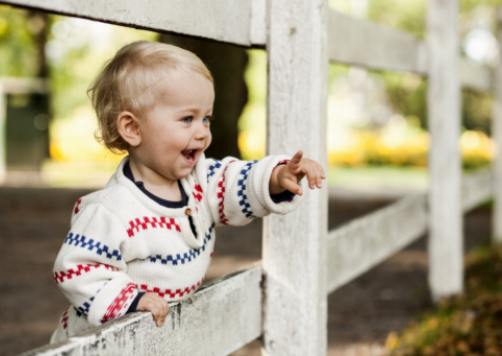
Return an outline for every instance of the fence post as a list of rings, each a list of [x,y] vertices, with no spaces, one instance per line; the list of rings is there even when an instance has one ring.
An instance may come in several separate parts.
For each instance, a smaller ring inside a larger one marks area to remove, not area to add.
[[[1,83],[0,84],[0,184],[6,179],[6,147],[7,143],[6,132],[6,106],[7,101],[6,94]]]
[[[286,216],[271,216],[264,221],[263,265],[265,273],[264,318],[264,355],[325,355],[327,348],[327,302],[326,279],[327,194],[326,184],[322,190],[310,191],[306,187],[304,200],[299,208]],[[326,167],[326,128],[328,61],[327,44],[327,0],[274,0],[268,2],[268,147],[270,153],[292,153],[301,148],[306,156],[318,160]]]
[[[429,283],[434,300],[463,291],[463,244],[461,198],[461,161],[459,145],[460,127],[460,99],[458,29],[458,0],[445,1],[441,0],[428,0],[427,39],[429,65],[428,72],[428,89],[427,100],[430,138],[429,171],[430,186],[429,191],[430,222],[429,243]]]
[[[495,79],[494,83],[495,95],[493,116],[492,123],[492,137],[494,140],[496,148],[496,152],[493,165],[494,175],[493,183],[494,199],[494,207],[492,219],[493,221],[492,225],[493,227],[492,236],[494,244],[502,244],[502,184],[500,183],[502,180],[502,7],[497,7],[497,36],[499,47],[498,61],[495,68]]]

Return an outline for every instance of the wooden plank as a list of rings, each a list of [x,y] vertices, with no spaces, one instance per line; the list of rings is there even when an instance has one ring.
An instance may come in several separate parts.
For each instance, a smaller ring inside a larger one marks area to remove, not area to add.
[[[466,87],[480,92],[489,92],[493,91],[494,84],[492,79],[494,74],[490,68],[474,62],[463,57],[460,61],[460,80],[462,87]]]
[[[6,178],[6,141],[7,143],[6,134],[6,94],[3,87],[2,83],[0,81],[0,183],[4,182]]]
[[[251,16],[252,0],[191,0],[189,4],[182,0],[150,0],[146,1],[126,0],[88,0],[84,1],[62,0],[1,0],[0,3],[10,4],[15,6],[32,8],[70,16],[86,18],[98,21],[119,24],[132,27],[137,27],[157,31],[166,31],[195,36],[248,46],[251,45],[250,33],[251,29]]]
[[[502,56],[499,55],[495,68],[494,93],[494,99],[492,125],[492,137],[496,144],[496,152],[493,164],[494,186],[493,184],[494,194],[494,206],[492,218],[492,235],[493,243],[498,244],[502,244]],[[497,39],[499,44],[499,48],[502,48],[502,8],[497,8]]]
[[[286,216],[276,215],[266,218],[264,224],[263,265],[265,272],[264,341],[265,355],[325,355],[327,347],[327,329],[326,266],[325,251],[327,228],[327,190],[325,186],[322,190],[310,191],[306,187],[304,199],[300,207]],[[269,62],[268,123],[268,149],[270,153],[292,153],[301,148],[307,157],[317,160],[326,167],[326,121],[327,99],[328,59],[326,44],[327,16],[327,0],[275,0],[268,2],[268,19],[269,33],[267,46]]]
[[[424,234],[427,226],[428,218],[425,195],[406,197],[393,204],[361,218],[355,220],[329,233],[328,238],[328,260],[327,264],[328,274],[328,292],[330,293],[346,283],[357,277],[393,254]]]
[[[266,4],[266,0],[251,0],[251,31],[250,35],[251,39],[250,42],[255,45],[260,46],[264,46],[266,42],[267,29],[266,26],[266,13],[267,9]]]
[[[460,92],[458,55],[459,51],[457,26],[458,18],[458,1],[429,0],[428,4],[427,27],[427,37],[429,68],[429,75],[427,101],[428,108],[429,130],[431,137],[429,160],[430,181],[429,200],[430,214],[429,255],[429,283],[434,300],[463,291],[463,248],[461,198],[461,161],[459,144],[460,130]]]
[[[361,66],[373,69],[379,69],[401,71],[408,71],[425,74],[427,70],[425,44],[407,33],[366,21],[352,18],[330,9],[328,26],[329,30],[328,37],[329,59],[333,61]]]
[[[3,92],[7,94],[17,94],[40,93],[47,93],[49,90],[49,84],[46,80],[37,78],[25,78],[5,77],[0,78],[0,84],[3,88]]]
[[[491,168],[483,169],[464,175],[462,179],[462,207],[464,212],[466,212],[489,200],[493,195],[494,190],[493,183],[493,172]]]
[[[136,313],[108,324],[94,331],[71,339],[65,343],[46,346],[24,353],[25,356],[40,355],[52,356],[75,355],[155,355],[226,355],[240,348],[261,334],[261,268],[255,267],[226,278],[214,284],[204,287],[189,300],[172,307],[165,325],[161,328],[156,327],[149,313]]]

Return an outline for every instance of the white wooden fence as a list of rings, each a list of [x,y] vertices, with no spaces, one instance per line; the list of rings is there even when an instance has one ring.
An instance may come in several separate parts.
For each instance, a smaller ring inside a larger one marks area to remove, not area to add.
[[[497,99],[494,112],[494,138],[502,143],[502,62],[496,67],[497,85],[492,82],[492,71],[459,58],[457,25],[458,5],[456,1],[428,0],[427,42],[422,42],[405,33],[364,21],[356,20],[329,9],[326,0],[192,0],[189,5],[183,0],[152,0],[140,2],[132,0],[83,1],[61,0],[0,0],[3,3],[130,26],[197,36],[248,46],[266,47],[269,62],[268,145],[270,153],[291,152],[300,147],[311,157],[326,163],[326,146],[327,70],[329,61],[351,64],[368,68],[413,72],[428,77],[428,103],[431,137],[430,166],[430,189],[428,195],[407,197],[391,205],[333,231],[327,232],[327,190],[309,192],[300,208],[288,216],[275,216],[265,219],[263,258],[260,266],[227,277],[198,291],[190,301],[171,308],[168,325],[160,329],[155,327],[149,314],[135,314],[112,322],[91,333],[72,338],[67,342],[30,351],[25,355],[113,355],[117,354],[224,355],[236,350],[262,335],[264,355],[326,355],[327,295],[419,237],[429,228],[430,287],[433,297],[437,298],[461,292],[463,287],[463,256],[462,214],[493,195],[496,199],[494,234],[496,242],[502,242],[502,189],[494,187],[491,171],[484,171],[465,177],[461,176],[459,144],[460,122],[460,87],[464,86],[484,91],[494,90]],[[502,179],[502,161],[497,157],[494,170],[496,181]]]

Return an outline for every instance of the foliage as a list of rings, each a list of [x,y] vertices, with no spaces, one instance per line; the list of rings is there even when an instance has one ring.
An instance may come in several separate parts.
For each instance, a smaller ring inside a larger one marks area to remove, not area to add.
[[[390,354],[395,356],[416,355],[489,355],[497,356],[502,354],[502,292],[502,246],[489,248],[484,247],[469,254],[466,259],[466,292],[462,296],[443,300],[435,311],[431,312],[399,334],[392,333],[387,337],[386,346]]]
[[[401,125],[390,125],[380,130],[367,130],[361,129],[351,131],[346,145],[337,147],[328,152],[328,161],[330,165],[351,167],[366,166],[384,166],[382,165],[405,167],[426,167],[429,143],[429,136],[425,131],[411,127],[401,127]],[[474,169],[488,164],[493,159],[494,144],[482,131],[465,131],[460,138],[460,145],[464,169]]]
[[[405,31],[418,38],[423,39],[425,32],[426,1],[408,0],[374,0],[368,2],[368,18],[372,21]]]
[[[427,86],[426,80],[410,74],[387,73],[376,74],[385,84],[389,100],[395,111],[406,117],[418,117],[422,127],[427,129],[427,108],[426,104]],[[374,0],[368,2],[368,18],[372,21],[405,31],[420,39],[424,39],[426,30],[426,1],[408,0]],[[462,125],[467,129],[475,129],[490,133],[491,100],[490,95],[477,93],[470,91],[462,91]],[[490,14],[491,20],[489,26],[494,33],[495,29],[495,7],[502,5],[502,0],[462,0],[460,8],[461,14],[461,20],[460,27],[462,35],[466,35],[472,27],[479,26],[479,21],[474,18],[475,10],[484,6]]]
[[[53,18],[54,23],[48,46],[48,55],[50,60],[54,112],[56,119],[62,119],[71,117],[73,112],[90,105],[86,94],[92,80],[104,65],[105,61],[112,57],[117,50],[125,44],[136,40],[147,39],[155,39],[158,34],[147,31],[143,31],[84,20],[57,16]]]
[[[36,59],[37,59],[33,34],[36,30],[36,23],[28,18],[28,11],[12,8],[4,5],[0,5],[0,76],[22,76],[26,77],[34,75],[37,67]]]

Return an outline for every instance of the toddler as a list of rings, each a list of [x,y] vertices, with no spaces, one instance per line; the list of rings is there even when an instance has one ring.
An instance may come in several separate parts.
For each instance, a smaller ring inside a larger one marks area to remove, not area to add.
[[[54,267],[54,279],[71,304],[65,313],[52,337],[51,342],[63,340],[91,327],[136,311],[149,311],[158,326],[163,324],[168,313],[168,303],[181,301],[195,292],[201,284],[209,264],[215,241],[215,225],[245,225],[254,218],[273,213],[285,214],[296,207],[303,192],[300,182],[305,175],[310,188],[320,188],[324,177],[323,168],[316,162],[302,157],[300,150],[291,158],[284,156],[269,156],[259,161],[243,161],[230,157],[220,160],[208,159],[203,154],[211,142],[211,125],[214,96],[213,79],[203,62],[193,53],[171,45],[142,41],[124,46],[105,67],[90,89],[92,101],[98,117],[100,138],[110,150],[128,152],[105,188],[78,199],[73,209],[70,229],[57,256]]]

